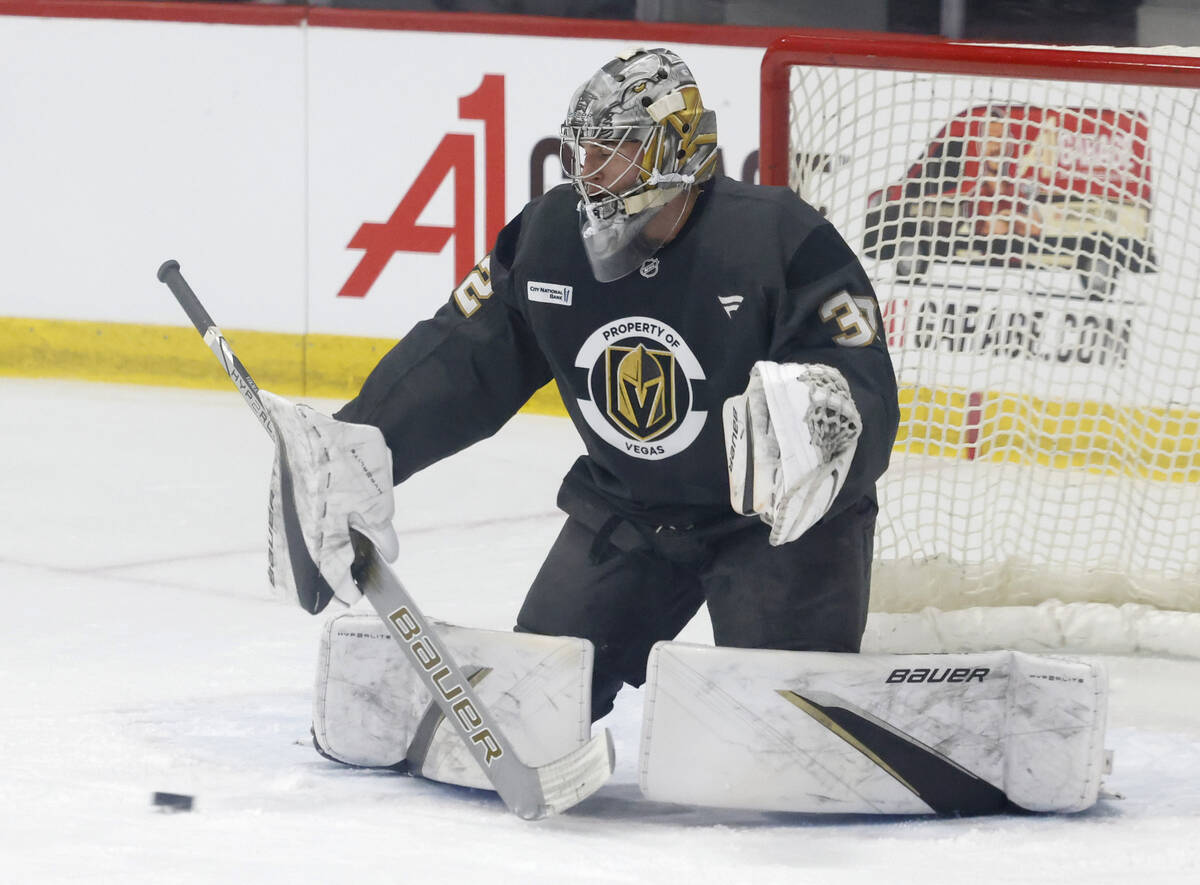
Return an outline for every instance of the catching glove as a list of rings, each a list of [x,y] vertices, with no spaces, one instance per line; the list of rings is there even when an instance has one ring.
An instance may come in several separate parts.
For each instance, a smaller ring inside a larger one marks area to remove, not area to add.
[[[759,362],[754,365],[746,392],[725,401],[723,412],[732,508],[743,515],[758,514],[771,528],[770,545],[777,546],[798,538],[825,514],[843,485],[861,432],[861,420],[847,382],[837,369],[819,364]]]

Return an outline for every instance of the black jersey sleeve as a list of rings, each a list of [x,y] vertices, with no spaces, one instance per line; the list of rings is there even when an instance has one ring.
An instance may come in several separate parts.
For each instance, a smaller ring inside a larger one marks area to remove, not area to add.
[[[502,230],[491,253],[471,273],[432,318],[419,323],[384,356],[365,381],[358,395],[335,414],[338,419],[380,427],[392,453],[394,482],[399,483],[417,471],[495,433],[551,376],[551,371],[527,323],[509,275],[521,231],[520,216]]]
[[[777,306],[769,358],[777,362],[819,363],[837,368],[849,383],[863,426],[849,474],[829,513],[835,513],[866,495],[874,499],[874,483],[887,467],[898,426],[899,412],[894,369],[881,333],[881,316],[873,288],[856,256],[830,223],[820,222],[808,232],[794,252],[788,265],[786,290]]]

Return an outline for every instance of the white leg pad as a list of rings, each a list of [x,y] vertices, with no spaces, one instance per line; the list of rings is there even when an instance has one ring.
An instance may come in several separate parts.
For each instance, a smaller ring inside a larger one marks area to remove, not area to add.
[[[482,789],[493,788],[453,727],[447,723],[401,650],[376,615],[345,613],[331,619],[322,634],[314,694],[313,737],[323,754],[353,766],[392,767],[405,763],[410,771],[432,780]],[[588,640],[474,629],[439,623],[434,628],[525,764],[539,766],[559,758],[587,742],[590,735],[590,696],[593,648]]]
[[[1083,661],[1006,651],[947,655],[866,655],[717,648],[660,642],[650,655],[641,746],[640,785],[647,798],[665,801],[721,807],[806,812],[910,814],[931,813],[984,813],[1017,807],[1032,811],[1074,812],[1094,805],[1109,761],[1104,746],[1107,682],[1103,668]]]

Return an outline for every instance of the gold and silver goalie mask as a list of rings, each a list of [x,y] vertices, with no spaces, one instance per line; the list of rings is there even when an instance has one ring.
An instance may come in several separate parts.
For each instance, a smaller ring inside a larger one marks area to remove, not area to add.
[[[574,93],[561,133],[560,157],[565,175],[580,195],[579,210],[582,240],[596,280],[607,283],[625,276],[658,250],[675,225],[657,225],[667,231],[656,236],[647,232],[648,223],[673,199],[711,177],[716,165],[717,136],[715,112],[705,109],[691,71],[678,56],[666,49],[635,50],[622,54],[605,65]]]

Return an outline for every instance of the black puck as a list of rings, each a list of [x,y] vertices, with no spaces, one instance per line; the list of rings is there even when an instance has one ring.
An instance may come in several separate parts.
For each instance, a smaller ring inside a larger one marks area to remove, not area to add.
[[[194,797],[190,795],[165,792],[154,792],[152,796],[152,804],[161,810],[172,812],[192,811]]]

